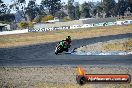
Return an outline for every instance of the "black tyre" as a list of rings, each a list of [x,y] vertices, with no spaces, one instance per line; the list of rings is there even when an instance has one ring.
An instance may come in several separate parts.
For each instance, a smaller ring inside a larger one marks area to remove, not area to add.
[[[55,52],[56,56],[58,53],[59,52]]]
[[[61,47],[60,45],[55,51],[56,56],[57,54],[62,52]]]
[[[87,81],[85,77],[83,76],[77,76],[77,78],[76,79],[78,84],[82,85],[86,84],[86,80]]]
[[[70,50],[67,48],[64,50],[67,52]]]

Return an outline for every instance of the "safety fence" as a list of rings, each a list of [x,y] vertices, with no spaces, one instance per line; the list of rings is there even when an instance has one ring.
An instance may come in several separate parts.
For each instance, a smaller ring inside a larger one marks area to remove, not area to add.
[[[48,31],[63,30],[76,29],[80,28],[84,28],[97,27],[105,26],[120,25],[125,25],[132,24],[132,20],[125,20],[123,21],[109,22],[98,23],[94,24],[96,23],[88,24],[75,25],[67,26],[55,27],[51,27],[47,28],[49,27],[45,28],[46,27],[38,28],[32,28],[21,30],[7,31],[0,32],[0,35],[17,34],[23,33],[36,32],[44,32]]]
[[[103,23],[98,23],[94,24],[93,22],[93,24],[89,24],[77,25],[68,26],[56,27],[42,28],[29,28],[28,32],[43,32],[47,31],[60,30],[74,29],[82,28],[86,28],[95,27],[105,26],[109,26],[116,25],[116,22],[105,22]]]

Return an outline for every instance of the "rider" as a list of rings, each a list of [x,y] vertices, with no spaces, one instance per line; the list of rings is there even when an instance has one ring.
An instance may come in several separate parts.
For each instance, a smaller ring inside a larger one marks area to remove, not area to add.
[[[62,46],[70,48],[71,46],[71,37],[69,36],[67,36],[66,39],[61,41],[60,43]]]
[[[71,43],[71,37],[69,36],[68,35],[65,41],[67,42],[67,44],[69,47],[70,49]]]

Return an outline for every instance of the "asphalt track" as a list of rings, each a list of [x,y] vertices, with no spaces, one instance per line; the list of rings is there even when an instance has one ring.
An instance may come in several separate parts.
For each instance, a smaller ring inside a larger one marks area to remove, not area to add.
[[[83,55],[85,56],[73,55],[64,53],[57,55],[54,54],[55,45],[58,43],[56,42],[53,43],[41,44],[25,46],[10,48],[0,48],[0,66],[38,66],[55,65],[128,65],[132,66],[132,55],[120,55],[112,56],[114,55],[105,56],[101,55],[101,56],[96,55],[90,56]],[[71,49],[77,48],[84,45],[91,44],[99,42],[102,42],[115,39],[130,38],[132,38],[132,33],[127,33],[129,34],[123,34],[115,35],[105,36],[90,38],[77,40],[73,40]]]

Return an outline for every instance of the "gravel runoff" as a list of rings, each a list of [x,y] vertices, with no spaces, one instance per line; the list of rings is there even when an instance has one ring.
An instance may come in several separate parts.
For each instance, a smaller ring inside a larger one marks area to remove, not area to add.
[[[0,67],[0,88],[63,88],[61,87],[66,88],[132,88],[132,82],[129,84],[86,84],[82,86],[76,83],[76,75],[78,74],[77,67],[78,66],[60,65],[58,66],[53,66],[35,67]],[[112,66],[108,65],[110,66],[90,65],[82,65],[82,66],[86,71],[89,74],[128,74],[132,75],[132,66]],[[49,85],[47,84],[50,83],[54,83],[56,84]],[[72,86],[68,86],[68,84],[72,84]],[[63,87],[64,85],[65,83],[65,87]],[[48,86],[45,86],[46,85]]]
[[[127,55],[132,54],[132,51],[107,51],[107,52],[101,49],[103,49],[103,45],[104,46],[108,44],[121,43],[122,43],[126,41],[131,40],[131,38],[125,38],[121,39],[117,39],[104,42],[99,42],[97,43],[84,46],[79,47],[81,48],[74,49],[74,52],[73,50],[71,54],[82,55]]]

